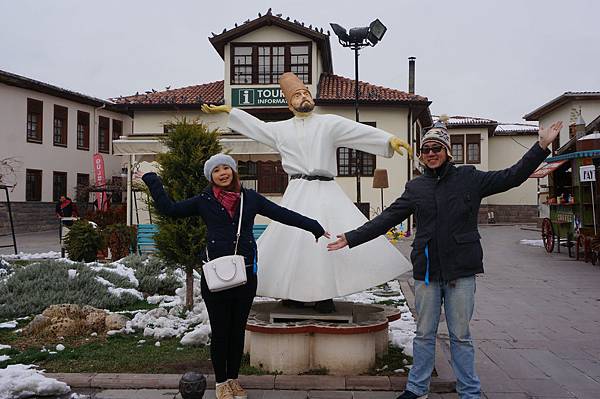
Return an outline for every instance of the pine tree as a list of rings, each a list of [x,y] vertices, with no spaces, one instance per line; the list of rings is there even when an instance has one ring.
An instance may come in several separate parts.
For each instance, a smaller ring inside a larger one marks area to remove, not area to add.
[[[192,122],[182,119],[174,124],[162,141],[169,148],[168,152],[159,155],[157,159],[161,166],[161,176],[166,192],[173,201],[179,201],[194,197],[202,192],[208,183],[203,172],[204,163],[214,154],[221,152],[222,148],[218,139],[218,134],[216,130],[211,131],[202,123]],[[200,265],[206,242],[206,227],[202,220],[199,216],[183,218],[171,218],[158,214],[157,221],[159,231],[155,237],[155,242],[158,249],[158,255],[169,264],[185,268],[186,276],[186,305],[190,310],[193,306],[193,270]]]

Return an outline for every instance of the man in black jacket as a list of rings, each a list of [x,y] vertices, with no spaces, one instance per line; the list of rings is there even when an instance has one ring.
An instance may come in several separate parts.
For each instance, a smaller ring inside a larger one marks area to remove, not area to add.
[[[385,233],[412,214],[416,215],[417,226],[411,257],[415,282],[415,300],[417,315],[417,329],[413,344],[414,365],[411,369],[406,389],[397,399],[414,399],[427,397],[435,355],[435,341],[441,309],[443,303],[450,336],[452,364],[457,380],[456,388],[461,399],[480,398],[480,383],[474,367],[474,350],[469,329],[469,323],[474,309],[475,275],[483,272],[483,253],[477,226],[478,212],[482,198],[505,191],[522,184],[549,154],[548,145],[558,136],[563,122],[557,122],[546,129],[540,129],[538,142],[513,166],[504,170],[484,172],[477,170],[472,166],[456,167],[451,161],[450,138],[444,122],[439,121],[424,134],[419,159],[424,166],[424,174],[408,182],[404,193],[378,216],[357,229],[338,236],[338,240],[328,245],[329,250],[336,250],[348,246],[352,248]]]

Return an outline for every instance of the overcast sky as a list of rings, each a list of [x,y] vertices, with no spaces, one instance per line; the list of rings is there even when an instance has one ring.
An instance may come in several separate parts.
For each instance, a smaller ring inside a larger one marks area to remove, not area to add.
[[[180,87],[223,79],[223,61],[208,41],[211,32],[219,33],[272,8],[274,12],[329,30],[329,22],[336,22],[347,28],[367,25],[377,17],[389,28],[384,38],[376,47],[363,49],[360,59],[360,79],[376,84],[407,91],[408,56],[416,56],[416,92],[433,100],[432,112],[483,117],[506,122],[520,122],[523,115],[566,91],[600,91],[600,29],[597,18],[600,13],[600,2],[591,0],[502,0],[460,0],[446,1],[414,0],[344,1],[304,0],[289,2],[255,0],[251,1],[115,0],[90,1],[76,0],[0,0],[0,69],[101,98],[116,97],[150,89],[163,90],[165,86]],[[332,31],[333,73],[354,78],[353,53],[338,44]]]

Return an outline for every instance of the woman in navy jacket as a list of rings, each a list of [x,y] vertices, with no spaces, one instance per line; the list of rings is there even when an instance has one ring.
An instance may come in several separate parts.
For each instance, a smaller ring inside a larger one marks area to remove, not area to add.
[[[329,235],[317,221],[277,205],[255,191],[241,187],[237,173],[237,166],[233,158],[225,154],[216,154],[205,163],[204,173],[210,184],[203,192],[192,198],[177,202],[171,201],[164,189],[160,178],[154,173],[146,173],[141,177],[149,188],[157,209],[161,214],[171,217],[201,216],[207,227],[206,241],[208,256],[212,259],[234,253],[239,213],[240,194],[243,194],[244,203],[241,229],[238,246],[238,254],[245,256],[247,271],[247,284],[218,292],[211,292],[202,277],[201,292],[208,310],[212,333],[211,338],[211,356],[217,384],[217,398],[231,398],[242,399],[247,396],[237,380],[244,346],[245,326],[257,287],[256,265],[258,260],[256,243],[253,234],[254,217],[258,214],[265,216],[275,221],[303,229],[313,234],[316,239]]]

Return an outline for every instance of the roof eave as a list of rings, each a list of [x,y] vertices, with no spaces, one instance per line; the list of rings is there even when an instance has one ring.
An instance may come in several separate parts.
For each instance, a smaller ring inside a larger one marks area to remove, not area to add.
[[[267,14],[263,16],[215,36],[207,38],[222,58],[225,59],[224,49],[226,44],[248,33],[261,27],[275,25],[298,34],[308,37],[315,41],[321,49],[321,55],[323,59],[323,67],[326,72],[333,72],[330,41],[328,35],[316,31],[292,22],[284,20],[271,14]]]
[[[155,110],[190,110],[195,109],[199,111],[202,104],[216,105],[220,105],[224,104],[224,100],[219,102],[212,102],[190,103],[181,104],[167,103],[150,104],[136,103],[121,103],[115,105],[120,109],[126,111]]]
[[[427,107],[431,104],[431,101],[425,100],[371,100],[359,99],[359,105],[393,105],[405,107],[408,106],[414,106],[421,105]],[[356,100],[352,99],[326,99],[318,98],[314,100],[316,105],[354,105]]]
[[[570,101],[587,100],[591,100],[600,99],[600,94],[590,93],[578,93],[566,92],[541,106],[527,114],[523,116],[523,119],[527,121],[538,121],[541,116],[556,109]]]
[[[42,93],[84,104],[96,107],[104,106],[106,109],[119,112],[112,102],[88,96],[65,89],[46,83],[4,71],[0,71],[0,83],[15,87],[17,87]]]

